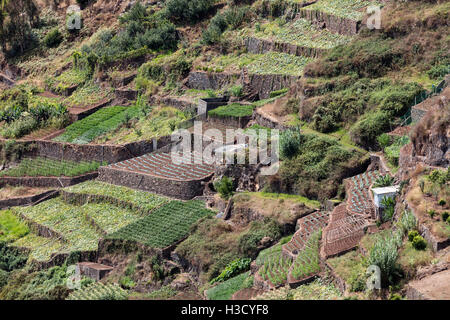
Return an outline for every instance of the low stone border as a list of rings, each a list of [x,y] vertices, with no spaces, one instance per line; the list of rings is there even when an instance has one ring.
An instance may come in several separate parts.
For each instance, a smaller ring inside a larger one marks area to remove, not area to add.
[[[7,185],[14,186],[40,187],[57,188],[66,187],[86,181],[94,179],[98,176],[98,172],[89,173],[75,177],[0,177],[0,187],[3,187]]]
[[[345,293],[347,289],[347,285],[345,281],[338,275],[337,274],[331,266],[325,260],[324,263],[325,268],[329,273],[333,280],[333,282],[342,294],[344,294]]]
[[[31,205],[43,199],[47,198],[51,195],[55,193],[57,194],[55,190],[50,190],[48,191],[34,195],[25,197],[9,198],[11,199],[0,200],[0,209],[12,207],[17,206],[22,206]]]
[[[86,107],[87,108],[81,108],[77,107],[69,108],[70,122],[75,122],[84,118],[94,113],[100,109],[110,104],[113,100],[114,99],[109,99],[107,98],[94,105]]]
[[[52,238],[60,240],[63,242],[67,242],[67,241],[63,235],[58,232],[55,231],[50,228],[38,223],[19,212],[15,211],[14,210],[14,214],[15,214],[27,224],[30,228],[32,230],[39,236],[46,238]]]
[[[313,23],[318,24],[325,27],[330,31],[339,34],[352,36],[357,34],[361,28],[362,24],[361,21],[355,21],[347,18],[343,18],[339,17],[317,10],[301,9],[298,14],[299,17],[309,20]]]
[[[306,56],[316,58],[320,56],[329,50],[324,49],[316,48],[301,46],[289,43],[281,42],[275,42],[268,40],[251,37],[247,37],[244,41],[246,47],[248,52],[256,54],[263,54],[269,52],[277,52],[284,53],[297,56]]]

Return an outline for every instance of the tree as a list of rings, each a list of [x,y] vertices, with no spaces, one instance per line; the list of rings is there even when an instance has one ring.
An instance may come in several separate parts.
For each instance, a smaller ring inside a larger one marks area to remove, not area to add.
[[[32,31],[32,27],[36,26],[39,21],[39,12],[37,7],[33,0],[17,0],[13,1],[5,0],[1,0],[0,9],[1,9],[0,22],[0,42],[3,51],[9,55],[20,54],[30,47],[35,43]]]

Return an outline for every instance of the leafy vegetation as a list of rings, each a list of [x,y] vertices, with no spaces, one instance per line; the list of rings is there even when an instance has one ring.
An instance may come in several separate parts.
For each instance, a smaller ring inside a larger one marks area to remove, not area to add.
[[[374,2],[369,1],[365,0],[320,0],[315,3],[311,5],[304,8],[304,10],[315,10],[324,12],[335,16],[349,19],[358,21],[362,19],[364,15],[364,11],[359,10],[370,5],[374,5]]]
[[[235,117],[233,118],[247,117],[251,116],[255,107],[254,105],[244,105],[237,103],[232,103],[232,104],[221,106],[212,110],[208,111],[208,116],[223,117]]]
[[[128,292],[119,286],[115,284],[104,284],[100,282],[96,282],[84,288],[75,291],[70,294],[65,300],[127,300],[128,296]]]
[[[221,180],[216,182],[214,185],[214,187],[223,199],[228,200],[233,194],[233,182],[229,177],[225,176],[223,176]]]
[[[299,253],[294,262],[292,266],[291,275],[293,279],[301,280],[316,273],[320,271],[319,250],[319,243],[321,236],[321,231],[319,230],[311,235],[304,247]]]
[[[225,269],[215,278],[210,281],[211,285],[217,282],[221,282],[227,280],[232,277],[244,271],[247,271],[250,267],[251,259],[247,258],[241,258],[233,261],[225,267]]]
[[[236,276],[218,284],[215,286],[207,290],[206,294],[209,300],[230,300],[232,295],[236,292],[242,289],[247,288],[252,286],[252,282],[247,280],[250,276],[250,272],[245,272],[240,275]]]
[[[23,222],[9,210],[0,211],[0,242],[10,242],[18,239],[28,234],[29,230],[28,226]]]
[[[146,245],[151,247],[162,248],[166,247],[180,240],[186,236],[192,224],[201,218],[213,214],[210,210],[205,209],[203,202],[194,200],[185,202],[177,201],[172,201],[154,211],[149,215],[109,235],[108,238],[113,239],[132,240]]]
[[[107,133],[116,129],[121,125],[126,123],[137,116],[139,112],[138,108],[134,107],[128,107],[115,106],[111,107],[103,108],[91,115],[79,121],[78,121],[67,127],[64,133],[54,139],[55,141],[76,143],[79,144],[86,144],[103,134]]]
[[[96,171],[101,165],[105,165],[107,163],[100,163],[96,161],[88,162],[83,161],[77,162],[62,160],[56,160],[48,158],[36,157],[38,158],[27,158],[22,160],[17,167],[14,167],[0,172],[0,176],[24,177],[25,176],[57,176],[55,177],[63,176],[72,177],[81,175],[87,173]]]

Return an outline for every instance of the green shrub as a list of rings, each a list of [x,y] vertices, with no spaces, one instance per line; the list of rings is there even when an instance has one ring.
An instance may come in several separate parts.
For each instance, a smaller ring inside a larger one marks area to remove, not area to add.
[[[56,47],[62,42],[63,38],[63,36],[58,29],[59,28],[54,28],[56,29],[52,29],[44,38],[43,41],[45,46],[49,47]]]
[[[408,239],[411,243],[417,235],[418,237],[419,235],[419,234],[417,230],[411,230],[408,234]]]
[[[215,278],[210,281],[211,284],[214,284],[216,282],[222,282],[231,278],[245,271],[249,270],[250,266],[251,260],[250,258],[240,258],[235,260],[228,264],[222,272]]]
[[[374,149],[373,147],[376,142],[376,138],[384,131],[388,131],[392,122],[392,116],[388,112],[382,111],[377,111],[366,114],[362,116],[360,120],[354,124],[350,130],[350,136],[352,141],[370,150]]]
[[[383,206],[383,211],[382,218],[383,222],[385,222],[391,220],[395,212],[395,205],[396,203],[395,198],[388,197],[384,197],[381,201],[381,205]]]
[[[233,194],[233,180],[226,176],[223,176],[221,180],[215,183],[214,186],[216,190],[220,195],[223,199],[228,200]]]
[[[5,271],[0,269],[0,290],[7,284],[9,273]]]
[[[253,221],[250,226],[250,229],[245,233],[240,236],[238,240],[238,249],[240,253],[251,258],[255,258],[258,250],[258,246],[260,242],[264,237],[268,237],[275,241],[282,237],[281,227],[278,222],[270,218],[266,218],[261,221]]]
[[[218,12],[211,20],[207,28],[203,33],[202,37],[204,43],[209,45],[217,43],[220,41],[222,33],[228,28],[233,29],[237,28],[246,20],[248,11],[249,11],[248,7],[235,7],[233,6],[222,12]]]
[[[212,8],[215,3],[215,0],[168,0],[166,3],[165,10],[167,15],[171,20],[186,23],[194,23],[198,21],[203,19],[206,15]]]
[[[427,245],[427,244],[423,237],[419,235],[416,235],[413,239],[412,243],[413,247],[417,250],[425,250]]]
[[[272,98],[282,95],[288,92],[288,88],[283,88],[285,89],[282,89],[270,92],[269,97]]]
[[[440,199],[438,203],[440,206],[445,206],[446,205],[446,201],[444,199]]]
[[[243,93],[243,87],[240,85],[236,85],[238,86],[234,86],[230,88],[230,93],[231,91],[232,96],[237,97],[241,97]]]
[[[444,222],[447,221],[450,216],[448,212],[446,211],[441,214],[442,219]]]
[[[430,217],[433,218],[435,216],[436,212],[435,210],[431,209],[429,210],[427,211],[429,212],[427,212]]]
[[[394,181],[394,177],[392,177],[388,174],[387,174],[383,176],[379,176],[375,181],[373,185],[374,188],[384,187],[391,186]]]
[[[442,78],[449,73],[450,73],[450,65],[440,64],[435,66],[433,66],[428,72],[427,70],[427,75],[432,79],[440,79]]]
[[[289,129],[285,131],[281,134],[280,141],[280,154],[282,158],[287,158],[289,159],[295,156],[298,152],[300,148],[300,146],[302,142],[302,137],[300,133],[300,129],[298,128],[296,129]]]
[[[398,255],[398,249],[402,242],[402,234],[391,232],[383,237],[379,236],[376,241],[369,254],[369,260],[368,258],[369,265],[376,265],[380,268],[382,276],[382,283],[387,284],[385,283],[391,282],[397,267],[396,263]]]
[[[386,133],[384,133],[377,137],[377,141],[382,150],[383,150],[390,145],[390,136]]]

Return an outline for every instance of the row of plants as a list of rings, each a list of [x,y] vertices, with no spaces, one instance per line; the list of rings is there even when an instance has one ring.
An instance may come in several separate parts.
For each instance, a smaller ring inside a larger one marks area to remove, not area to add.
[[[397,168],[400,155],[400,149],[411,141],[408,136],[404,136],[398,137],[396,136],[391,138],[388,134],[384,133],[377,137],[377,141],[384,153],[389,163]]]
[[[244,105],[237,103],[232,103],[232,104],[221,106],[212,110],[208,111],[208,116],[221,117],[221,118],[230,117],[238,118],[243,117],[247,117],[251,116],[255,107],[254,105]]]
[[[154,209],[170,201],[167,198],[146,192],[132,189],[126,187],[113,185],[98,181],[91,180],[63,189],[68,192],[83,195],[94,195],[111,197],[120,201],[125,201],[130,203],[137,207],[142,208],[143,211],[149,212]]]
[[[357,21],[362,20],[365,13],[362,9],[369,6],[374,6],[379,4],[376,2],[365,0],[320,0],[315,3],[309,6],[304,7],[303,10],[315,10],[327,13],[338,17],[345,18]]]
[[[98,143],[105,143],[122,144],[142,140],[149,140],[169,135],[191,117],[188,112],[184,112],[173,107],[157,106],[159,107],[150,107],[144,112],[139,112],[137,117],[130,123],[126,125],[97,137],[93,142]]]
[[[81,289],[76,290],[71,293],[66,299],[67,300],[119,300],[127,300],[129,295],[127,291],[123,289],[117,284],[104,284],[100,282],[95,282]]]
[[[0,242],[10,242],[18,239],[28,234],[29,230],[28,226],[22,221],[10,210],[2,210],[0,213]]]
[[[238,33],[244,37],[249,36],[272,41],[294,44],[298,46],[323,49],[329,49],[339,45],[343,45],[351,41],[351,37],[333,33],[325,29],[320,29],[309,21],[301,18],[288,23],[284,18],[280,18],[262,23],[256,23],[252,29],[244,29]]]
[[[121,125],[127,123],[132,119],[138,116],[140,110],[134,106],[132,107],[113,106],[109,107],[103,108],[91,115],[79,121],[77,121],[66,128],[64,133],[53,139],[54,141],[67,142],[81,144],[86,144],[105,133],[115,130]]]
[[[251,288],[253,284],[253,278],[250,274],[250,272],[246,272],[241,274],[222,282],[211,288],[206,291],[206,295],[209,300],[230,300],[233,294],[239,290],[247,288]]]
[[[318,230],[311,235],[304,247],[298,254],[292,266],[290,274],[292,278],[300,280],[312,275],[320,271],[319,250],[319,242],[321,238],[321,232],[322,231]]]
[[[87,173],[96,171],[102,165],[106,165],[106,161],[102,163],[95,161],[90,162],[86,161],[77,162],[65,160],[58,160],[41,157],[37,157],[35,158],[25,158],[17,166],[0,172],[0,176],[22,177],[27,176],[53,176],[58,177],[62,176],[71,177],[78,176]]]
[[[178,201],[172,201],[155,210],[149,215],[107,236],[107,238],[113,239],[128,240],[135,241],[151,247],[160,248],[166,247],[184,238],[188,233],[192,225],[198,220],[203,217],[213,215],[213,212],[205,208],[203,202],[194,200],[184,202]]]

